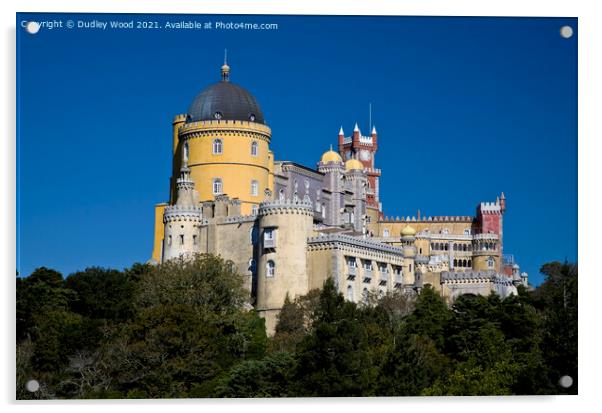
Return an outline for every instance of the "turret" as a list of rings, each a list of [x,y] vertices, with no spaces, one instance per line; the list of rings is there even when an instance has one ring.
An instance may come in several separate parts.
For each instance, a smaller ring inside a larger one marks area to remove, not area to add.
[[[341,220],[340,211],[343,206],[344,194],[344,190],[343,179],[345,171],[344,165],[341,156],[337,153],[333,151],[331,146],[329,151],[325,152],[321,157],[317,165],[318,171],[324,174],[323,183],[324,188],[328,190],[331,194],[328,203],[324,203],[324,205],[320,205],[320,211],[324,224],[330,226],[338,226],[342,224]],[[342,137],[342,127],[339,136]]]
[[[199,227],[202,221],[202,209],[198,202],[198,196],[194,188],[194,183],[190,175],[190,170],[188,167],[186,154],[183,154],[182,166],[179,177],[176,183],[176,190],[177,198],[175,203],[166,207],[163,215],[164,235],[162,253],[162,262],[179,257],[189,258],[200,251],[199,241],[200,235]]]
[[[416,280],[415,275],[415,265],[416,249],[415,245],[416,237],[416,230],[408,224],[400,231],[400,239],[403,251],[404,259],[404,278],[407,284],[414,284]]]
[[[265,202],[261,203],[259,209],[259,230],[260,238],[259,257],[257,271],[257,311],[266,321],[266,327],[268,334],[273,334],[277,319],[276,317],[282,307],[287,294],[292,298],[308,293],[309,287],[309,281],[307,267],[307,240],[313,230],[313,205],[302,202],[296,204],[290,200]]]

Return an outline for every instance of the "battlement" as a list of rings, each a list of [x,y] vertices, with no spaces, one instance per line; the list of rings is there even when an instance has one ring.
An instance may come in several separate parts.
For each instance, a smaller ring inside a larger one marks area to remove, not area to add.
[[[474,240],[478,241],[479,240],[498,240],[499,238],[498,234],[492,233],[482,233],[478,234],[475,234],[474,236]]]
[[[184,122],[186,121],[188,115],[186,114],[179,114],[174,116],[172,123],[173,124]]]
[[[248,121],[234,120],[207,120],[187,123],[182,126],[179,133],[187,133],[202,130],[233,130],[231,131],[240,130],[251,130],[257,132],[263,133],[267,135],[271,135],[271,128],[265,125],[258,123]]]
[[[165,207],[163,218],[164,223],[176,221],[196,221],[201,222],[202,218],[202,208],[199,206],[188,206],[170,205]]]
[[[340,234],[322,234],[318,236],[308,238],[308,245],[314,245],[334,243],[345,244],[354,246],[393,254],[403,256],[403,249],[374,241],[368,238],[363,238]]]
[[[486,282],[490,282],[494,284],[512,286],[514,281],[510,278],[493,270],[488,270],[486,271],[467,271],[461,272],[445,271],[441,272],[441,284],[458,284],[467,283]]]
[[[314,210],[312,204],[302,200],[295,202],[289,199],[285,200],[280,200],[279,199],[272,201],[265,201],[259,204],[259,216],[279,214],[298,214],[312,216],[314,215]]]
[[[433,216],[416,218],[415,216],[399,217],[400,216],[393,217],[389,217],[387,216],[382,220],[378,222],[384,223],[401,222],[416,222],[420,223],[443,222],[463,222],[470,223],[474,221],[474,217],[470,216]]]
[[[359,139],[360,143],[371,144],[373,143],[373,139],[372,136],[366,136],[360,135]]]
[[[496,202],[481,202],[479,206],[479,211],[483,214],[500,214],[502,213],[502,209],[500,204]]]

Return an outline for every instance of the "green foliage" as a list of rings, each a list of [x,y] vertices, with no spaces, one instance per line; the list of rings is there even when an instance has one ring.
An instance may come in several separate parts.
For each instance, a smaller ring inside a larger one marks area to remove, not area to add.
[[[200,255],[191,261],[174,261],[156,266],[137,264],[123,271],[93,267],[69,276],[65,281],[59,272],[40,267],[27,278],[17,278],[17,399],[78,398],[252,397],[555,394],[577,393],[577,266],[566,263],[550,263],[541,267],[547,280],[533,292],[519,286],[517,296],[460,296],[450,308],[437,291],[427,285],[414,298],[397,291],[359,305],[346,301],[329,278],[321,289],[293,299],[287,296],[272,338],[266,336],[264,320],[250,307],[241,276],[236,273],[232,263],[211,255]],[[561,375],[570,375],[576,383],[567,390],[557,385]],[[39,392],[29,393],[24,384],[32,377],[41,383]]]
[[[92,267],[81,272],[77,272],[71,275],[66,279],[65,286],[75,292],[75,298],[70,304],[72,311],[91,318],[123,321],[133,314],[133,303],[134,283],[128,274],[115,270]]]
[[[294,370],[295,359],[290,353],[279,353],[265,357],[261,360],[254,360],[244,361],[232,368],[228,375],[223,378],[216,387],[215,394],[216,397],[234,397],[238,398],[261,397],[285,397],[289,395],[289,387],[291,386],[292,374]]]

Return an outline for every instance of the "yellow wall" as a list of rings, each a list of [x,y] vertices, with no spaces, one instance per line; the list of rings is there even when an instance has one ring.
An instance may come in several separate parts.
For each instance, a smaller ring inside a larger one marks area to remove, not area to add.
[[[162,244],[164,236],[164,231],[163,216],[165,208],[167,204],[165,203],[155,205],[155,216],[154,223],[155,227],[154,232],[154,241],[153,248],[152,259],[159,263],[161,262],[162,250]]]
[[[233,121],[227,122],[207,121],[187,124],[178,129],[180,146],[187,141],[189,148],[189,155],[188,164],[200,201],[214,200],[213,183],[213,178],[221,178],[223,186],[223,194],[227,194],[231,199],[238,198],[241,202],[241,214],[246,215],[251,214],[253,205],[257,205],[265,199],[264,190],[267,188],[273,191],[273,182],[271,175],[273,168],[273,156],[269,149],[270,129],[266,126],[249,122]],[[215,139],[222,139],[222,154],[213,154],[213,143]],[[255,179],[258,183],[257,195],[252,195],[251,188],[251,181]],[[257,156],[251,155],[251,148],[252,142],[257,142],[258,146]],[[176,154],[181,152],[176,150]]]

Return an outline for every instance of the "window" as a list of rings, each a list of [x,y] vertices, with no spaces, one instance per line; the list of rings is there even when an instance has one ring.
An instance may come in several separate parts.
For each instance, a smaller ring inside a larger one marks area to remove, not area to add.
[[[384,229],[383,232],[383,236],[385,237],[389,237],[389,229]]]
[[[217,111],[214,114],[214,118],[218,120],[222,119],[223,116],[221,112]]]
[[[220,139],[214,139],[213,142],[213,154],[222,154],[223,152],[223,141]]]
[[[172,237],[170,234],[168,237],[168,245],[171,246],[172,244]]]
[[[372,261],[367,260],[363,260],[363,267],[365,270],[372,271]]]
[[[493,257],[489,257],[487,261],[487,264],[489,268],[494,268],[495,261],[494,261]]]
[[[254,259],[252,257],[248,262],[248,271],[252,273],[251,274],[255,273],[256,267],[256,263]]]
[[[255,141],[253,141],[251,145],[251,155],[254,156],[258,156],[258,143]]]
[[[255,114],[251,113],[249,116],[249,120],[252,122],[254,122],[256,118]]]
[[[351,268],[355,268],[357,267],[357,263],[355,258],[353,257],[348,257],[347,260],[347,265]]]
[[[471,233],[471,229],[464,229],[464,234],[466,235],[470,235]]]
[[[362,299],[364,303],[368,303],[369,295],[368,289],[366,288],[364,288],[362,292]]]
[[[352,301],[353,301],[354,297],[353,296],[353,288],[350,284],[347,288],[347,300]]]
[[[412,264],[409,264],[409,271],[411,274],[412,270]]]
[[[323,219],[324,218],[326,217],[326,207],[324,203],[322,203],[321,213]]]
[[[223,186],[221,178],[215,178],[213,181],[213,194],[215,195],[219,195],[223,193]]]
[[[258,213],[258,205],[254,204],[252,206],[252,215],[257,215]]]
[[[257,196],[258,194],[258,181],[256,180],[252,180],[251,183],[251,195],[253,196]]]
[[[184,160],[187,161],[189,160],[189,146],[187,142],[184,145]]]
[[[180,234],[180,245],[183,245],[184,243],[184,235],[182,234]]]
[[[198,244],[197,235],[193,235],[193,245],[197,245]]]
[[[264,234],[263,247],[266,248],[275,248],[276,229],[274,228],[267,228],[264,230]]]
[[[272,260],[268,260],[266,264],[266,277],[274,277],[275,275],[275,262]]]

